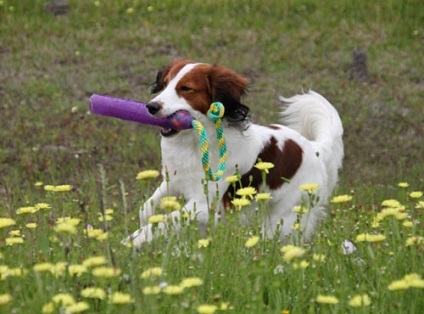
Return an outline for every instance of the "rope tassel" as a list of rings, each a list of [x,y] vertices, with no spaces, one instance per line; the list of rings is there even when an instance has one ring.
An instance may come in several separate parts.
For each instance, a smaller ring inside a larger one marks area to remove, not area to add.
[[[213,172],[210,167],[209,148],[207,133],[201,122],[197,120],[193,120],[192,123],[193,128],[196,130],[199,136],[202,155],[202,165],[206,175],[206,179],[212,181],[218,181],[223,175],[226,169],[227,153],[225,141],[223,133],[222,120],[224,113],[224,105],[220,102],[215,102],[211,104],[210,108],[207,113],[208,118],[212,120],[215,124],[216,136],[218,142],[219,154],[219,164],[216,172]]]

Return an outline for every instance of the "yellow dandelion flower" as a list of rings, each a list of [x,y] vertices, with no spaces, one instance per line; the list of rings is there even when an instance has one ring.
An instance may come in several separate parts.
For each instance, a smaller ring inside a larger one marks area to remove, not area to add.
[[[0,294],[0,305],[4,305],[10,303],[12,299],[12,296],[10,294],[6,293],[7,294]]]
[[[81,219],[77,218],[67,217],[61,217],[63,218],[59,218],[56,222],[56,224],[65,223],[67,223],[76,226],[80,223]]]
[[[38,187],[43,186],[43,182],[39,181],[38,181],[34,183],[34,186]]]
[[[103,265],[107,263],[106,257],[102,256],[97,256],[93,257],[90,257],[86,259],[82,262],[82,266],[83,265],[87,267],[93,267]]]
[[[21,234],[21,230],[17,229],[9,231],[9,236],[12,237],[19,237]]]
[[[233,309],[233,307],[229,305],[231,304],[228,302],[221,302],[220,307],[219,305],[219,310],[224,311],[231,309]]]
[[[314,192],[318,190],[318,184],[316,183],[307,183],[299,186],[299,190],[309,192],[307,193],[311,193]]]
[[[385,200],[380,204],[384,207],[392,207],[397,208],[395,207],[400,207],[402,206],[400,202],[394,199],[388,199],[386,200]]]
[[[66,262],[57,262],[57,263],[53,265],[53,266],[50,270],[50,271],[55,277],[59,277],[64,275],[66,270],[67,264]]]
[[[405,290],[409,288],[409,284],[404,280],[398,280],[391,282],[388,286],[388,290],[392,291],[401,290]]]
[[[409,184],[406,182],[399,182],[398,185],[398,187],[405,188],[409,187]]]
[[[367,294],[363,294],[361,295],[356,295],[351,298],[348,303],[350,307],[361,307],[368,306],[371,304],[371,300],[369,296]]]
[[[201,304],[203,305],[199,305],[196,310],[200,314],[211,314],[215,313],[218,309],[219,308],[215,305],[205,304]]]
[[[172,196],[170,197],[165,197],[160,200],[160,208],[161,208],[168,211],[177,211],[181,209],[181,206],[176,197],[172,197]]]
[[[313,254],[313,260],[319,262],[324,262],[326,258],[326,256],[322,254]]]
[[[152,179],[158,177],[160,174],[160,172],[156,170],[146,170],[138,173],[136,177],[137,180],[141,180]]]
[[[112,293],[109,299],[109,302],[112,304],[124,304],[133,303],[134,301],[133,297],[129,294],[120,292],[115,292],[113,293]]]
[[[4,217],[0,217],[0,229],[3,228],[11,226],[16,224],[16,221],[13,219]]]
[[[201,278],[197,277],[189,277],[184,279],[183,279],[180,284],[180,286],[184,288],[188,288],[195,287],[203,285],[203,281]]]
[[[242,198],[249,197],[252,199],[253,197],[257,192],[255,188],[253,187],[244,187],[246,188],[241,188],[236,191],[236,194],[242,197]]]
[[[74,298],[71,294],[67,293],[59,293],[52,297],[52,301],[56,304],[64,306],[69,306],[76,303],[75,299]]]
[[[415,207],[415,208],[420,209],[424,208],[424,201],[418,201]]]
[[[381,234],[371,234],[363,233],[357,235],[356,240],[358,242],[380,242],[386,239],[385,235]]]
[[[107,240],[109,235],[109,233],[107,232],[103,232],[99,234],[94,238],[97,240],[102,242],[103,241]]]
[[[89,309],[89,305],[87,302],[81,301],[83,302],[78,302],[69,306],[66,307],[66,313],[80,313],[85,311]]]
[[[54,191],[55,187],[54,185],[45,185],[44,188],[45,191],[50,191],[48,192],[53,191]]]
[[[253,236],[249,238],[245,243],[245,247],[250,248],[254,246],[258,243],[260,238],[258,237],[260,236]]]
[[[412,198],[421,198],[423,196],[423,192],[419,191],[414,191],[412,192],[408,195]]]
[[[330,202],[333,203],[341,203],[348,202],[352,200],[352,196],[350,195],[337,195],[339,196],[334,196],[331,200]]]
[[[291,228],[294,230],[299,230],[300,228],[300,224],[299,223],[295,223]]]
[[[120,275],[121,271],[119,268],[107,267],[102,266],[100,267],[94,268],[92,271],[93,276],[98,277],[105,278],[109,278],[116,277]]]
[[[37,223],[28,223],[24,226],[29,229],[33,229],[37,228],[38,224],[37,226]]]
[[[85,298],[99,299],[103,300],[106,296],[106,292],[101,288],[95,287],[91,287],[83,289],[80,293],[81,295],[81,296]]]
[[[22,244],[24,243],[24,239],[20,237],[9,237],[5,239],[6,246],[12,246],[18,244]]]
[[[240,176],[238,175],[231,175],[233,176],[229,176],[225,178],[225,181],[228,183],[232,184],[238,182],[240,180]]]
[[[134,8],[127,8],[126,12],[128,13],[126,14],[133,14],[134,12]]]
[[[164,270],[160,267],[151,267],[153,268],[149,268],[142,272],[142,273],[139,278],[146,279],[154,277],[159,277],[162,275],[163,271]]]
[[[43,304],[42,310],[42,314],[50,314],[54,312],[55,310],[55,304],[52,302],[50,302],[48,303],[44,305]]]
[[[201,239],[199,240],[198,241],[198,248],[207,247],[208,247],[210,243],[210,239]]]
[[[94,238],[101,241],[106,240],[108,237],[108,232],[106,232],[101,229],[85,229],[84,232],[85,236],[86,234],[88,238]]]
[[[75,276],[78,277],[82,275],[82,274],[87,272],[87,267],[83,265],[77,264],[73,265],[69,265],[68,270],[68,271],[71,276]]]
[[[407,218],[408,218],[408,214],[405,212],[400,212],[394,215],[394,217],[398,220],[403,220]]]
[[[405,221],[401,224],[406,228],[412,228],[413,226],[413,222],[408,220],[406,221]]]
[[[159,286],[147,286],[143,288],[142,293],[145,295],[155,295],[159,293],[161,289],[160,288]]]
[[[153,215],[148,218],[148,222],[152,224],[157,224],[165,221],[165,215],[161,214],[156,214],[158,215]]]
[[[105,214],[108,215],[112,215],[114,213],[114,209],[108,208],[110,209],[105,209]]]
[[[302,214],[308,213],[309,212],[309,208],[307,207],[302,206],[298,205],[292,208],[292,212]]]
[[[164,288],[163,288],[162,292],[169,295],[178,295],[183,293],[184,291],[184,287],[177,285],[169,285]]]
[[[420,236],[412,236],[408,238],[407,238],[406,242],[406,246],[419,245],[424,245],[424,237]]]
[[[107,214],[103,215],[104,214],[99,213],[99,218],[98,218],[100,222],[109,221],[113,220],[113,216]]]
[[[294,267],[292,268],[296,270],[299,269],[304,269],[308,267],[309,265],[309,263],[305,260],[300,261],[302,262],[294,262],[292,266]]]
[[[33,270],[37,272],[50,272],[53,266],[53,264],[49,263],[41,263],[33,265]]]
[[[55,186],[53,191],[56,192],[67,192],[72,190],[73,189],[72,185],[57,185],[59,186]]]
[[[242,207],[249,206],[251,205],[251,202],[246,198],[236,198],[231,201],[231,202],[235,207],[237,210],[241,210]]]
[[[270,162],[257,162],[254,167],[261,171],[262,171],[268,174],[270,169],[274,168],[274,164]]]
[[[338,304],[339,302],[338,298],[334,296],[328,295],[321,295],[321,294],[316,297],[316,301],[317,303],[326,304]]]
[[[37,207],[33,206],[28,206],[26,207],[21,207],[16,210],[16,214],[19,215],[28,214],[32,214],[38,212],[39,209]]]
[[[94,6],[99,7],[100,5],[100,1],[94,1]]]
[[[281,248],[281,250],[284,254],[282,259],[288,262],[289,262],[296,258],[303,256],[305,253],[305,249],[291,245],[286,245]]]
[[[77,229],[76,229],[75,225],[74,225],[70,223],[62,222],[63,223],[59,223],[54,227],[54,231],[60,233],[64,233],[75,234],[77,233]]]
[[[34,206],[40,210],[49,209],[52,207],[49,204],[45,203],[38,203]]]
[[[257,195],[256,193],[255,199],[257,202],[266,201],[272,199],[271,194],[269,193],[258,193]]]

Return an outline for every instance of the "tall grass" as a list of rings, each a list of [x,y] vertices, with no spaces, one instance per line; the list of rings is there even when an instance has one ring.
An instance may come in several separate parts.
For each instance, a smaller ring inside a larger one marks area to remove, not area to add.
[[[0,228],[2,240],[0,270],[2,284],[0,291],[2,297],[9,296],[13,299],[0,306],[4,311],[24,313],[86,310],[90,312],[120,313],[125,312],[171,313],[194,313],[203,311],[202,305],[209,305],[211,310],[241,313],[323,313],[330,312],[395,313],[399,312],[416,313],[424,306],[422,296],[424,281],[419,277],[422,273],[424,240],[421,226],[423,208],[422,193],[411,188],[398,187],[396,193],[397,202],[384,200],[368,190],[368,197],[375,197],[374,202],[351,195],[342,196],[329,206],[330,219],[322,225],[313,241],[298,248],[284,246],[275,239],[264,240],[261,236],[257,222],[250,225],[240,224],[239,211],[228,212],[226,222],[216,226],[211,222],[207,238],[201,239],[195,222],[191,223],[177,235],[170,232],[167,237],[159,236],[137,252],[118,243],[127,235],[127,231],[137,228],[138,222],[128,218],[122,210],[127,202],[124,182],[114,186],[109,185],[104,169],[99,167],[97,187],[88,191],[62,186],[63,192],[53,190],[49,185],[30,186],[27,192],[31,198],[0,218],[0,225],[12,216],[16,224]],[[103,290],[105,294],[95,299],[83,293],[84,289],[94,287]],[[366,295],[365,304],[350,303],[356,295]],[[120,192],[122,198],[114,201],[113,211],[109,208],[112,194]],[[105,258],[99,265],[89,265],[90,258],[95,256]],[[153,187],[150,182],[141,182],[139,187],[146,191]],[[258,221],[267,204],[263,202],[257,209]],[[86,204],[81,199],[90,198],[97,193],[96,200]],[[299,249],[300,253],[288,256],[289,249]],[[116,298],[115,292],[123,292],[127,298]],[[398,288],[393,289],[393,282],[403,280]]]

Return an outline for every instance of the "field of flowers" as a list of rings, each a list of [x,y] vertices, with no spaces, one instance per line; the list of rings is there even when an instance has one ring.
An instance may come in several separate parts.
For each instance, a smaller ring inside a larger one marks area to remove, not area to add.
[[[211,225],[207,238],[200,238],[194,221],[177,236],[171,233],[165,238],[160,236],[137,252],[130,245],[124,246],[119,243],[137,224],[137,217],[129,217],[125,211],[125,187],[121,184],[122,204],[116,208],[86,206],[78,202],[80,191],[70,185],[47,185],[41,182],[34,182],[32,199],[0,217],[0,308],[2,313],[217,313],[222,312],[245,313],[418,313],[424,306],[423,290],[424,240],[422,228],[424,206],[423,193],[410,188],[406,182],[399,183],[393,199],[376,199],[371,203],[363,202],[353,193],[334,196],[329,207],[330,217],[321,227],[313,242],[306,244],[299,243],[282,245],[275,239],[263,240],[257,224],[241,225],[237,216],[246,204],[256,203],[258,220],[268,204],[266,194],[246,187],[239,194],[248,200],[227,215],[228,221],[215,227]],[[137,177],[143,189],[149,189],[153,178],[159,174],[154,171],[143,171]],[[161,202],[160,213],[180,208],[180,199],[168,197]],[[295,207],[299,216],[308,214],[308,207]],[[312,184],[302,188],[312,195],[318,186]],[[106,178],[102,171],[102,193],[106,194]],[[155,223],[162,220],[158,213],[151,221]],[[295,224],[293,228],[301,231],[301,226]]]

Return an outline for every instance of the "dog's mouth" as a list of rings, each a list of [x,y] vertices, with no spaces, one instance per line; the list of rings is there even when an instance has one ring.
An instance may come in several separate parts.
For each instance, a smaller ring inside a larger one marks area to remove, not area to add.
[[[162,128],[160,132],[163,137],[171,137],[179,133],[179,131],[175,129],[169,128]]]

